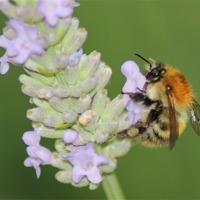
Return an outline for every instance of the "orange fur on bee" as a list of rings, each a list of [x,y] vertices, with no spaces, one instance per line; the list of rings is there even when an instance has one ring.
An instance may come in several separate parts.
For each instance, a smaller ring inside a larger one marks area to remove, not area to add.
[[[167,67],[166,73],[165,74],[163,78],[163,81],[164,85],[169,86],[175,98],[175,105],[184,109],[188,108],[189,105],[193,102],[194,98],[193,92],[189,83],[185,77],[178,69],[170,67]]]

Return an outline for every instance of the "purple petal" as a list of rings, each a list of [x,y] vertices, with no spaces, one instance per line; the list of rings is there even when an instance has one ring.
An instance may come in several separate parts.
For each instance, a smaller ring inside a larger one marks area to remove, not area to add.
[[[52,155],[51,151],[44,147],[40,146],[31,146],[27,147],[27,152],[30,157],[40,159],[42,164],[51,164],[52,160]]]
[[[59,11],[58,9],[56,13],[58,17],[59,16],[61,18],[66,18],[70,16],[73,12],[73,9],[69,7],[70,8],[65,9],[67,8],[60,8]]]
[[[14,64],[24,64],[28,58],[32,55],[40,55],[43,53],[43,49],[41,45],[37,40],[38,34],[39,32],[36,26],[34,26],[28,25],[21,21],[12,19],[6,24],[15,31],[15,38],[10,40],[6,39],[5,37],[1,37],[0,40],[0,46],[4,47],[6,49],[6,53],[8,57],[8,59],[11,59]]]
[[[38,167],[34,167],[36,171],[36,175],[38,179],[39,178],[41,174],[41,169],[39,165]]]
[[[139,68],[137,64],[133,61],[126,61],[121,67],[121,71],[123,75],[127,78],[132,77],[133,74],[138,74],[139,72]]]
[[[79,183],[84,176],[87,176],[88,180],[93,183],[96,184],[100,183],[102,180],[102,179],[99,169],[96,167],[95,167],[88,171],[84,170],[80,167],[75,166],[72,171],[72,179],[75,183]]]
[[[144,75],[140,73],[139,69],[136,63],[132,61],[127,61],[122,65],[121,70],[123,74],[127,79],[127,80],[122,90],[123,92],[128,93],[135,93],[137,89],[138,88],[143,89],[143,87],[146,81],[146,79]]]
[[[77,147],[74,151],[69,153],[66,157],[66,159],[74,165],[72,176],[73,181],[76,183],[80,182],[81,179],[85,176],[87,176],[89,181],[93,183],[98,184],[102,179],[98,166],[102,164],[107,164],[110,162],[103,156],[99,155],[94,152],[94,143],[91,142],[91,143],[81,147]]]
[[[132,125],[136,124],[140,119],[141,121],[142,116],[141,114],[145,109],[145,107],[140,103],[133,101],[135,100],[130,100],[126,108],[128,111],[129,124]]]
[[[38,159],[37,153],[36,153],[38,149],[38,146],[28,146],[27,148],[27,152],[29,156],[33,158],[37,158]]]
[[[1,63],[0,66],[0,74],[6,74],[8,72],[9,68],[9,64],[7,63]]]
[[[16,32],[16,34],[22,33],[23,35],[24,29],[23,31],[24,27],[23,29],[24,23],[22,21],[14,19],[10,19],[10,20],[6,22],[7,26],[12,29]]]
[[[86,174],[89,181],[95,184],[99,184],[102,180],[102,177],[98,168],[96,167],[95,167],[91,170],[87,172],[89,173]]]
[[[88,157],[88,155],[91,156],[95,155],[94,152],[94,142],[93,144],[92,142],[84,146],[80,146],[75,149],[75,150],[71,152],[65,157],[67,159],[65,160],[69,160],[73,165],[78,165],[83,159],[84,157],[84,159]]]
[[[7,48],[9,46],[10,42],[4,35],[1,35],[0,38],[0,47],[5,48]]]
[[[19,54],[14,58],[13,58],[15,63],[20,64],[24,64],[29,57],[30,55],[30,51],[28,50],[21,49]]]
[[[37,167],[41,164],[39,160],[38,159],[34,159],[29,157],[25,159],[24,164],[26,167],[31,167],[32,166]]]
[[[35,167],[36,173],[37,178],[39,178],[41,174],[40,164],[41,164],[39,160],[28,157],[28,158],[25,159],[24,164],[26,167],[32,167],[33,165],[34,169]]]
[[[146,82],[146,78],[143,74],[139,73],[137,79],[137,88],[141,89],[142,90]]]
[[[137,86],[136,81],[128,79],[127,80],[125,84],[122,89],[123,92],[126,93],[135,93],[137,88]]]
[[[40,43],[34,43],[36,44],[32,43],[32,45],[31,54],[38,55],[39,56],[43,54],[43,48],[42,50],[41,45],[37,45]]]
[[[4,56],[0,58],[0,74],[6,74],[8,72],[9,68],[9,66],[7,56],[4,55]]]
[[[18,50],[14,47],[16,46],[12,44],[14,43],[10,42],[10,46],[7,47],[6,53],[8,56],[9,57],[13,57],[17,55],[18,54]]]
[[[94,144],[95,143],[91,142],[87,144],[84,149],[85,151],[91,154],[94,154]]]
[[[49,25],[52,26],[56,26],[59,18],[65,18],[70,17],[73,11],[73,8],[74,4],[72,4],[72,2],[68,0],[39,0],[36,11],[41,14]]]
[[[137,113],[132,112],[128,112],[128,115],[129,125],[135,125],[138,121],[142,119],[141,115]]]
[[[133,112],[138,113],[144,110],[144,106],[139,103],[134,101],[135,100],[130,100],[126,108],[127,110]]]
[[[39,30],[35,28],[37,27],[34,26],[28,26],[26,29],[27,34],[29,35],[30,39],[35,40],[39,34]]]
[[[26,167],[30,167],[33,166],[32,160],[33,159],[29,157],[25,159],[24,164]]]
[[[46,19],[46,21],[49,25],[53,27],[57,25],[58,21],[58,18],[54,15],[48,14],[50,15],[47,15],[45,19]]]
[[[95,156],[94,159],[94,165],[97,166],[101,165],[102,164],[109,164],[109,160],[104,157],[105,156],[97,155],[99,156]]]
[[[72,178],[73,182],[78,183],[81,181],[81,180],[85,175],[84,171],[78,166],[75,166],[72,171]]]
[[[22,138],[25,144],[28,145],[32,146],[34,145],[38,145],[40,141],[40,137],[37,133],[37,131],[29,131],[24,133]]]
[[[52,152],[48,149],[44,147],[42,147],[40,146],[37,153],[39,159],[40,158],[43,162],[43,164],[51,164],[53,156],[52,157]]]
[[[66,131],[63,137],[63,139],[66,144],[70,144],[74,142],[77,138],[78,136],[77,132],[70,129]]]

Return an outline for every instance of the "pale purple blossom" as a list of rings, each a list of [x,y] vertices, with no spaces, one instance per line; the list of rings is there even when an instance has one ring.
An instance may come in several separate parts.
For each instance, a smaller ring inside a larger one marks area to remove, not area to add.
[[[21,21],[13,19],[12,19],[7,22],[7,26],[15,32],[15,37],[13,38],[8,38],[7,36],[3,35],[0,36],[0,47],[4,48],[6,51],[3,57],[0,58],[0,74],[4,74],[9,70],[9,66],[8,62],[19,65],[23,65],[31,55],[41,55],[43,52],[42,46],[40,44],[37,40],[38,35],[39,33],[38,29],[34,26],[28,25]]]
[[[123,74],[126,78],[127,79],[125,84],[122,90],[123,93],[133,93],[140,92],[140,90],[142,90],[146,81],[146,79],[144,75],[139,71],[139,68],[135,62],[131,61],[127,61],[122,65],[121,70]],[[144,107],[141,103],[136,102],[132,99],[130,98],[129,102],[126,108],[128,110],[129,124],[132,125],[136,124],[142,117],[141,113],[143,112],[145,108]]]
[[[2,37],[0,41],[0,46],[6,48],[6,55],[11,58],[15,57],[14,59],[15,63],[22,64],[24,64],[29,57],[33,54],[34,55],[41,55],[43,51],[43,50],[37,39],[39,32],[36,26],[26,24],[21,21],[13,19],[11,19],[11,20],[7,22],[7,26],[15,31],[15,38],[10,40],[4,36],[2,34],[3,39]]]
[[[39,32],[36,26],[28,25],[21,21],[13,19],[12,19],[7,22],[7,26],[15,32],[15,37],[13,38],[8,38],[7,36],[3,35],[0,36],[0,47],[5,48],[6,50],[5,54],[1,59],[0,61],[2,64],[1,63],[1,68],[4,73],[8,71],[9,68],[8,63],[9,62],[20,65],[23,65],[31,55],[42,55],[43,51],[43,49],[39,42],[38,43],[37,39]],[[3,59],[2,58],[5,58],[6,55],[7,60]]]
[[[53,162],[53,158],[52,154],[50,150],[40,145],[40,137],[37,133],[37,130],[33,130],[35,131],[31,131],[25,132],[22,138],[25,144],[28,145],[27,149],[26,149],[29,156],[29,157],[25,159],[24,164],[27,167],[34,167],[36,171],[37,178],[39,178],[41,174],[40,164],[41,165],[45,165],[50,164]]]
[[[72,172],[72,179],[75,183],[79,183],[83,177],[87,177],[89,181],[95,184],[99,184],[102,180],[102,177],[99,168],[100,165],[109,163],[107,159],[103,156],[96,154],[94,150],[94,143],[91,142],[84,146],[80,146],[78,147],[73,151],[68,154],[65,158],[67,160],[74,166]]]
[[[53,26],[53,27],[57,25],[59,17],[60,18],[66,18],[71,16],[73,11],[73,7],[77,5],[76,4],[72,4],[74,3],[70,0],[39,0],[36,11],[41,14],[44,18],[48,25]]]

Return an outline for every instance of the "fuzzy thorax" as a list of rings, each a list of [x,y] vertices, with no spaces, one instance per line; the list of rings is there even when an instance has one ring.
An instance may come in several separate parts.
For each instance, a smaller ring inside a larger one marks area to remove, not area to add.
[[[185,77],[178,69],[170,67],[166,67],[166,71],[162,79],[159,81],[151,85],[149,85],[148,90],[148,95],[151,99],[156,100],[160,100],[166,105],[168,104],[166,96],[167,88],[169,87],[173,95],[174,99],[175,107],[181,109],[187,110],[189,107],[191,103],[193,103],[194,96],[193,92],[189,83]]]

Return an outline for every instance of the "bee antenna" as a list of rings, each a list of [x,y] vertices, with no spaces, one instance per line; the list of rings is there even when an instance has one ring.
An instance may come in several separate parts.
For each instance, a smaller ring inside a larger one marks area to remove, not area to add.
[[[146,59],[140,55],[136,53],[134,54],[139,57],[150,65],[150,71],[152,68],[152,63],[151,63]]]

